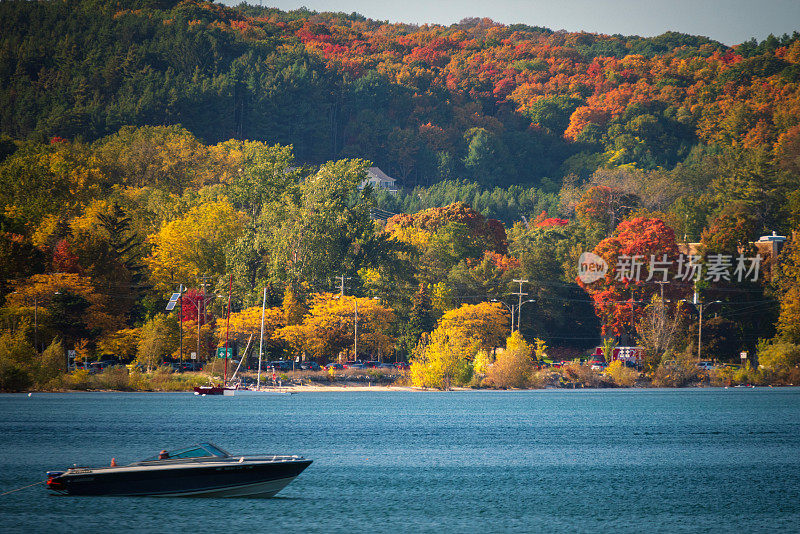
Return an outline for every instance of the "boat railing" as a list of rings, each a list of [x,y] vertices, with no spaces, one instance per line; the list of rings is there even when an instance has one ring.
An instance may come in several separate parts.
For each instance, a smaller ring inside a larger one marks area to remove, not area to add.
[[[139,465],[143,466],[165,464],[180,461],[180,463],[205,463],[219,461],[236,461],[241,462],[247,460],[267,460],[277,462],[296,461],[304,458],[302,456],[292,455],[266,454],[268,455],[234,455],[226,457],[209,457],[187,458],[174,458],[159,460],[134,462],[128,465]]]
[[[268,460],[277,462],[292,461],[303,459],[305,459],[301,456],[293,455],[282,455],[274,454],[272,455],[265,455],[251,456],[245,455],[240,458],[245,459]]]
[[[122,466],[74,466],[68,469],[71,472],[93,471],[100,470],[117,469],[120,467],[145,466],[165,465],[181,463],[210,463],[224,461],[242,462],[246,460],[268,460],[274,462],[285,462],[305,459],[301,456],[293,455],[267,454],[265,455],[235,455],[223,457],[214,456],[210,457],[180,458],[170,458],[158,460],[140,461],[135,462]]]

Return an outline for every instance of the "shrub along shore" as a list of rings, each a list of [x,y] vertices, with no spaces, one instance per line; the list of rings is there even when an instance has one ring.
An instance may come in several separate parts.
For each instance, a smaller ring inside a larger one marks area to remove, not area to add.
[[[485,376],[475,376],[468,385],[455,387],[449,389],[545,389],[685,387],[789,386],[800,385],[800,367],[777,373],[762,369],[723,367],[709,370],[693,369],[688,366],[675,367],[670,371],[660,369],[653,373],[645,373],[620,365],[611,365],[603,371],[595,370],[586,364],[572,362],[559,367],[545,367],[532,372],[525,383],[512,387],[496,385]],[[108,391],[143,392],[167,392],[190,391],[196,386],[222,382],[222,377],[204,372],[177,373],[164,366],[151,372],[131,371],[124,367],[115,367],[95,374],[80,370],[60,375],[43,383],[30,383],[24,387],[6,390],[10,392]],[[325,390],[351,390],[356,388],[425,390],[429,388],[414,387],[408,372],[386,372],[382,370],[347,370],[331,371],[299,371],[280,373],[274,382],[268,373],[262,374],[261,384],[267,387],[278,386],[302,391]],[[256,373],[245,373],[242,378],[246,384],[256,384]]]

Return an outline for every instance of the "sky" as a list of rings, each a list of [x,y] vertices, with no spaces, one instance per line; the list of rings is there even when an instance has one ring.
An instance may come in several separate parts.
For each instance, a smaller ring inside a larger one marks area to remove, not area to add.
[[[754,37],[760,41],[771,33],[778,36],[800,30],[800,0],[510,0],[248,0],[248,3],[291,10],[304,6],[313,11],[357,12],[371,19],[420,24],[429,23],[449,25],[467,17],[487,17],[504,24],[522,23],[534,26],[543,26],[554,30],[585,31],[594,33],[653,36],[669,31],[705,36],[728,45],[738,44]],[[234,5],[242,0],[222,0],[225,4]]]

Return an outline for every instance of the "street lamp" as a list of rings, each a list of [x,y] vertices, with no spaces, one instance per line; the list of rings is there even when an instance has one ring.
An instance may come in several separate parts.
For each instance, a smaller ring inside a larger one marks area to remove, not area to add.
[[[517,330],[519,333],[521,321],[521,307],[523,304],[536,302],[536,300],[534,299],[528,299],[528,300],[520,302],[518,306],[517,321]]]
[[[504,306],[510,311],[511,315],[511,332],[515,331],[514,330],[514,324],[515,310],[513,305],[510,306],[504,302],[497,299],[491,299],[491,302],[498,303],[502,304]]]
[[[703,303],[699,302],[698,294],[695,291],[693,301],[689,301],[685,299],[681,299],[681,301],[694,305],[697,309],[699,313],[698,336],[698,360],[701,360],[702,327],[703,313],[705,309],[714,304],[721,303],[723,301],[717,300],[707,303]]]
[[[516,306],[513,304],[509,305],[503,301],[496,299],[491,299],[491,302],[499,303],[506,307],[510,311],[511,315],[511,331],[514,332],[515,316],[516,318],[516,330],[519,331],[520,327],[521,310],[521,306],[527,303],[536,302],[536,299],[529,299],[521,302]]]

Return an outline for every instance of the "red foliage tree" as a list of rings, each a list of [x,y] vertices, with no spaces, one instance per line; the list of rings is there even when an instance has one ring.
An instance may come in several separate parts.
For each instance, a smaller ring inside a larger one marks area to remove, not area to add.
[[[66,239],[61,239],[56,244],[54,250],[52,263],[54,272],[63,273],[67,273],[82,274],[83,270],[80,265],[77,256],[71,252],[69,244]]]
[[[612,236],[605,239],[596,246],[593,252],[604,259],[609,265],[605,277],[588,285],[578,278],[577,281],[593,299],[596,313],[603,324],[603,333],[616,335],[631,334],[636,321],[643,313],[645,304],[652,296],[660,291],[657,281],[663,280],[672,281],[674,272],[673,266],[679,254],[673,230],[660,219],[640,217],[621,222]],[[637,258],[641,266],[636,268],[632,258]],[[662,263],[665,254],[670,265]]]
[[[552,227],[565,226],[569,224],[569,222],[567,219],[557,218],[547,218],[539,222],[538,222],[536,226],[545,228],[548,227]]]
[[[197,322],[199,316],[201,327],[212,320],[212,315],[208,308],[208,303],[210,302],[209,295],[204,295],[204,293],[196,289],[189,289],[184,294],[182,298],[182,307],[181,312],[183,321]]]

